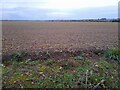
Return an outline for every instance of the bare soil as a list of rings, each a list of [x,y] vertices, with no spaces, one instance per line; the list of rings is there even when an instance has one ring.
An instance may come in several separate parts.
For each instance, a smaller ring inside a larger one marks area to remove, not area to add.
[[[101,51],[105,50],[107,48],[117,47],[118,45],[118,27],[116,22],[47,22],[27,21],[3,21],[2,24],[2,43],[3,55],[11,54],[15,52],[21,51],[38,54],[38,55],[42,55],[39,53],[49,52],[52,54],[55,52],[60,52],[58,53],[65,52],[69,52],[69,53],[73,52],[80,51],[79,53],[83,51],[90,53],[89,51],[98,50],[98,52]],[[61,56],[58,54],[51,55],[54,56],[56,55],[56,57]],[[64,53],[61,57],[63,57]]]

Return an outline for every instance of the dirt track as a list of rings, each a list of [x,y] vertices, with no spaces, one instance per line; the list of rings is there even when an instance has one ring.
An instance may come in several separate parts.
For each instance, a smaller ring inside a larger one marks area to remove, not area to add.
[[[22,22],[15,21],[9,22],[11,21],[5,21],[2,23],[3,29],[2,28],[3,35],[2,41],[3,49],[3,54],[6,53],[11,53],[17,51],[40,51],[45,51],[50,50],[55,51],[68,50],[66,51],[75,50],[81,48],[86,49],[91,47],[102,48],[107,48],[116,47],[118,44],[118,28],[117,23],[109,22],[34,22],[20,21]]]

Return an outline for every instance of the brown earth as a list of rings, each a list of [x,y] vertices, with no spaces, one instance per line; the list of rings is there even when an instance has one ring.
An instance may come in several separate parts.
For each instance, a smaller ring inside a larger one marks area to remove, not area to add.
[[[78,51],[83,49],[87,50],[96,49],[100,49],[102,50],[108,48],[117,47],[118,43],[118,27],[116,22],[46,22],[28,21],[3,21],[2,24],[2,31],[3,35],[2,42],[3,55],[19,51],[34,52],[42,52],[46,51],[55,52],[60,52],[67,51],[71,52]]]

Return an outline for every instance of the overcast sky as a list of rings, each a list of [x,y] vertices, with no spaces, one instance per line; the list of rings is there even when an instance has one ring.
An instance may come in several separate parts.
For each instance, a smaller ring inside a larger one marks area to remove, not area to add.
[[[2,16],[2,19],[5,20],[44,20],[61,19],[80,19],[101,18],[117,18],[118,16],[118,1],[120,0],[32,0],[28,1],[24,0],[2,0],[4,1],[0,1],[0,5],[0,10],[2,10],[2,12],[0,12],[0,16]]]

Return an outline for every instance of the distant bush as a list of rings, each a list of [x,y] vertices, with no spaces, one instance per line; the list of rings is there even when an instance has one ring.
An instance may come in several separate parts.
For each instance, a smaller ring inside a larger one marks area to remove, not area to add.
[[[105,58],[109,59],[114,60],[120,61],[120,50],[116,48],[114,48],[107,50],[105,53]]]

